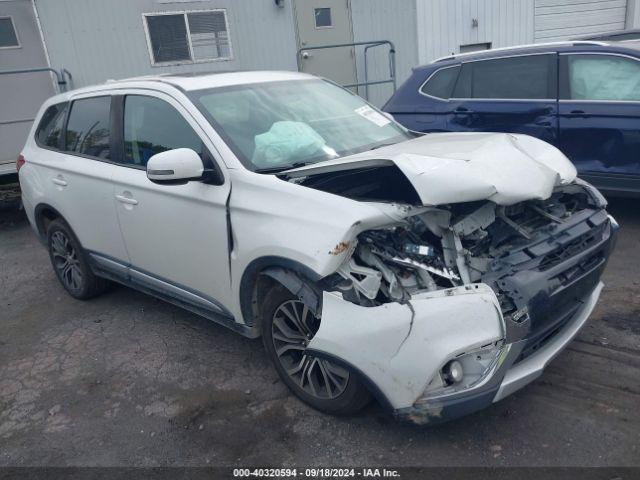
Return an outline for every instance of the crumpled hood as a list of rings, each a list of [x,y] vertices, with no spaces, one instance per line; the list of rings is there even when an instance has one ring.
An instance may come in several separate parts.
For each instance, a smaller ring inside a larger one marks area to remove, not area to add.
[[[517,134],[468,132],[470,133],[440,133],[430,134],[408,141],[366,152],[282,172],[291,178],[364,168],[396,165],[410,181],[424,205],[437,205],[484,200],[489,200],[502,205],[508,205],[527,200],[548,198],[556,186],[573,182],[576,177],[576,170],[572,163],[555,147],[541,140],[525,135]]]

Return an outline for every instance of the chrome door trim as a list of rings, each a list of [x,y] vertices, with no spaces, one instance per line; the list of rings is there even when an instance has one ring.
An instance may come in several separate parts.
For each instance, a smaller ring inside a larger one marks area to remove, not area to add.
[[[174,283],[167,279],[162,278],[119,260],[94,251],[89,251],[90,262],[98,275],[103,272],[112,279],[138,290],[151,290],[162,295],[210,312],[233,320],[233,314],[214,299],[200,292],[193,291],[187,287]]]
[[[154,289],[180,299],[186,302],[214,312],[221,315],[229,316],[229,313],[215,302],[208,299],[204,296],[190,291],[184,288],[154,276],[135,269],[134,267],[129,267],[129,275],[132,283],[139,283],[145,287]]]

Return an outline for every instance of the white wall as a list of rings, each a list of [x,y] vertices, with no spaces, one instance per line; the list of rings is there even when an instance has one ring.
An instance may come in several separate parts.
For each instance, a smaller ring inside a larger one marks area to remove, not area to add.
[[[493,48],[532,43],[534,38],[534,0],[417,0],[417,30],[419,63],[423,64],[439,57],[459,52],[460,45],[491,42]],[[478,26],[473,28],[472,19],[478,19]]]
[[[417,41],[416,24],[416,5],[415,0],[351,0],[354,41],[389,40],[394,43],[396,50],[396,71],[398,86],[410,75],[412,67],[417,64],[418,58],[416,45]],[[389,77],[388,56],[388,48],[384,46],[369,50],[368,57],[368,68],[369,80],[381,80]],[[385,103],[394,90],[391,84],[369,87],[370,101],[379,106]],[[356,51],[356,59],[359,82],[364,82],[363,47],[359,47]],[[365,96],[365,90],[362,86],[359,91],[360,95]]]
[[[74,75],[74,87],[103,82],[107,79],[171,72],[194,72],[228,70],[271,69],[296,70],[296,44],[291,1],[285,2],[285,8],[277,8],[272,0],[204,0],[191,2],[158,0],[35,0],[52,66],[57,68],[66,67]],[[212,9],[210,8],[227,8],[229,30],[234,56],[233,60],[174,66],[152,67],[143,26],[142,13],[165,11]]]
[[[626,24],[626,29],[640,29],[640,0],[628,0]]]

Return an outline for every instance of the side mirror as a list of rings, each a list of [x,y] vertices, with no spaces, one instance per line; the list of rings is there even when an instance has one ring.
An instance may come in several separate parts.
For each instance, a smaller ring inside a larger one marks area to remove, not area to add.
[[[202,178],[204,171],[204,166],[200,157],[194,150],[187,148],[178,148],[153,155],[147,162],[146,172],[149,179],[156,182],[169,182],[193,180],[197,180]]]

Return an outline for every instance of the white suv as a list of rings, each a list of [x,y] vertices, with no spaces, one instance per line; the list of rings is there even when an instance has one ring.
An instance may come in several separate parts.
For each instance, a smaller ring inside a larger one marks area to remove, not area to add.
[[[298,397],[322,411],[345,414],[359,410],[372,395],[399,416],[418,423],[436,422],[475,411],[502,398],[535,379],[584,324],[602,289],[601,278],[618,226],[606,212],[604,199],[594,188],[576,178],[575,167],[554,147],[526,135],[483,133],[413,135],[354,94],[327,81],[299,73],[253,72],[182,76],[160,76],[118,81],[57,95],[43,105],[18,162],[24,206],[34,229],[47,245],[53,267],[64,288],[75,298],[86,299],[102,292],[111,280],[147,292],[208,318],[251,338],[260,336],[282,379]]]

